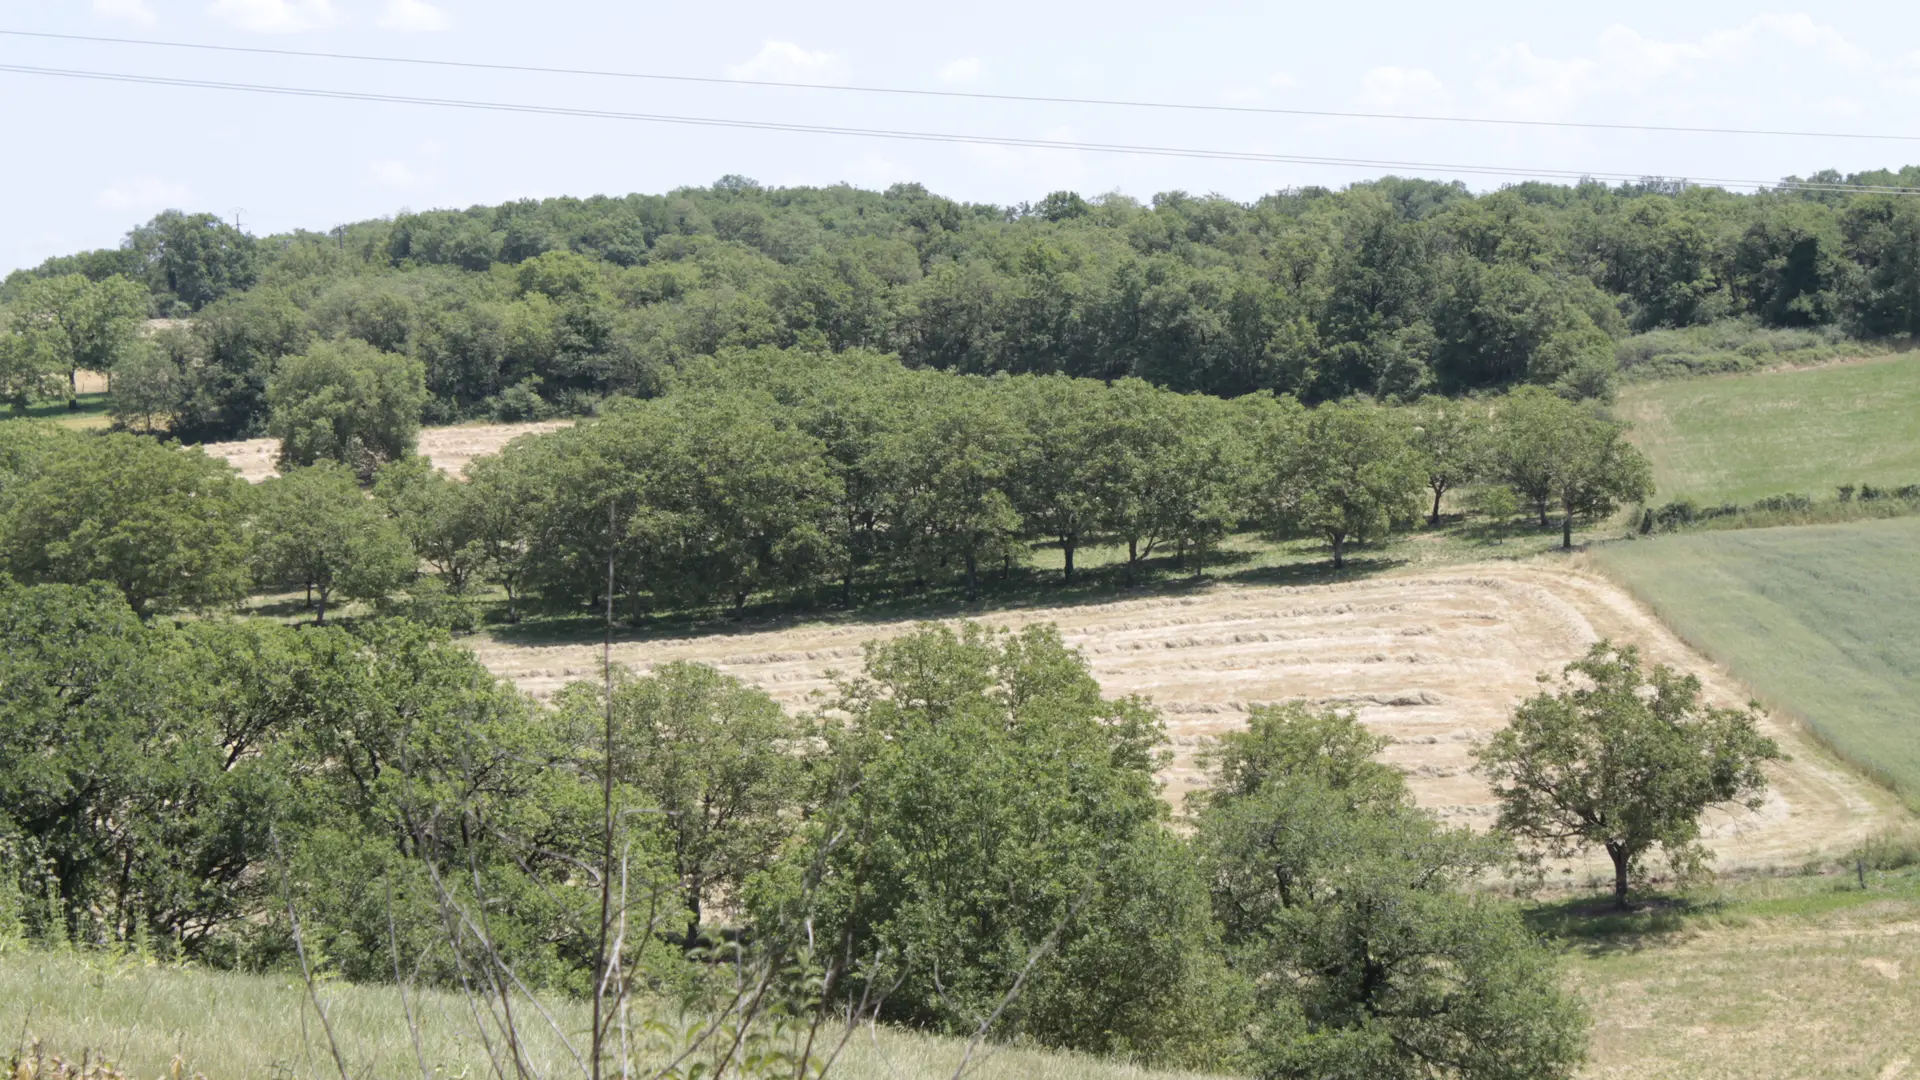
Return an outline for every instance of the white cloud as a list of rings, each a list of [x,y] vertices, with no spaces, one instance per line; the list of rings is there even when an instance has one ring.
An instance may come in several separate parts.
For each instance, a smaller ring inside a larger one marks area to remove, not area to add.
[[[450,19],[444,11],[425,0],[389,0],[377,22],[382,28],[405,31],[426,32],[448,29]]]
[[[108,19],[127,22],[142,26],[152,26],[157,22],[157,18],[147,0],[92,0],[92,10],[95,15]]]
[[[823,51],[811,51],[791,42],[767,41],[756,55],[745,62],[727,67],[727,74],[732,78],[790,82],[833,82],[840,76],[842,66],[838,57]]]
[[[330,0],[215,0],[206,10],[210,16],[244,30],[263,33],[285,33],[319,29],[335,23],[337,16]]]
[[[1445,85],[1432,71],[1422,68],[1406,68],[1391,66],[1381,66],[1369,70],[1363,75],[1360,102],[1365,105],[1382,108],[1399,107],[1431,108],[1446,95]]]
[[[1897,90],[1900,73],[1896,64],[1882,63],[1835,28],[1804,14],[1765,14],[1736,27],[1713,31],[1693,40],[1663,40],[1618,23],[1603,30],[1588,54],[1561,58],[1542,56],[1524,42],[1499,47],[1475,75],[1472,83],[1490,113],[1537,118],[1559,118],[1572,114],[1582,103],[1604,96],[1640,100],[1649,110],[1674,115],[1692,113],[1774,115],[1784,110],[1840,116],[1860,108],[1860,95]]]
[[[100,192],[95,199],[95,204],[104,209],[115,211],[145,211],[182,207],[192,199],[192,191],[182,184],[174,183],[152,175],[144,175],[126,179]]]
[[[965,57],[954,60],[942,67],[937,75],[941,82],[952,84],[967,83],[976,80],[982,72],[984,63],[977,57]]]

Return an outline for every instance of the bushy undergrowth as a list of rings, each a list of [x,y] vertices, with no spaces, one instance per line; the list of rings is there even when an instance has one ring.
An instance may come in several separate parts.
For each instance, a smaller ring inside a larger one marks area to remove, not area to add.
[[[1865,341],[1851,337],[1837,324],[1815,328],[1769,328],[1752,319],[1733,319],[1702,326],[1653,330],[1624,338],[1615,345],[1615,355],[1622,378],[1637,381],[1750,371],[1773,366],[1818,364],[1846,357],[1878,355],[1893,350],[1898,343],[1881,340]]]
[[[1808,494],[1788,493],[1767,496],[1747,504],[1731,503],[1703,505],[1690,500],[1678,500],[1643,510],[1638,530],[1643,534],[1674,532],[1692,529],[1735,529],[1827,524],[1905,516],[1920,513],[1920,484],[1892,487],[1848,484],[1837,486],[1834,499],[1818,499]]]

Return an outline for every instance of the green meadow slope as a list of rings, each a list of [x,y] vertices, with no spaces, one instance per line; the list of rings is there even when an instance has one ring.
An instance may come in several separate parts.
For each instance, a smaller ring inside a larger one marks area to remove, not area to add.
[[[1920,519],[1906,518],[1840,525],[1690,533],[1597,547],[1595,558],[1695,646],[1734,671],[1772,705],[1796,714],[1847,759],[1895,786],[1910,802],[1920,803]]]
[[[1702,503],[1747,502],[1772,494],[1795,492],[1831,499],[1837,485],[1866,483],[1885,487],[1920,483],[1920,352],[1822,367],[1636,384],[1622,390],[1615,414],[1633,425],[1632,439],[1653,462],[1659,502],[1689,498]]]

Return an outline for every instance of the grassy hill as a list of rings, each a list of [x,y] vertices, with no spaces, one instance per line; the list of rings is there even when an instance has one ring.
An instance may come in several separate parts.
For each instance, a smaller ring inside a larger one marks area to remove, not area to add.
[[[1623,390],[1615,412],[1635,426],[1631,438],[1652,460],[1660,501],[1688,498],[1704,503],[1747,502],[1772,494],[1795,492],[1831,499],[1836,485],[1865,483],[1892,486],[1920,483],[1920,352],[1854,363],[1631,385]]]
[[[1597,548],[1596,557],[1687,640],[1735,672],[1773,705],[1797,714],[1845,757],[1894,785],[1911,802],[1920,802],[1920,667],[1920,520],[1910,518],[1839,525],[1683,534]]]

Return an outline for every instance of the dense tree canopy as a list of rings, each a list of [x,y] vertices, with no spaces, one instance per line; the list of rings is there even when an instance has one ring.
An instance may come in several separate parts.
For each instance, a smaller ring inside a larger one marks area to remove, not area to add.
[[[1312,402],[1362,393],[1403,399],[1528,382],[1577,395],[1605,395],[1622,334],[1742,318],[1773,327],[1830,327],[1867,336],[1920,331],[1920,263],[1911,255],[1920,213],[1909,199],[1866,192],[1867,185],[1920,182],[1914,169],[1831,178],[1840,191],[1742,194],[1682,185],[1523,184],[1478,196],[1461,186],[1392,177],[1342,190],[1288,189],[1246,204],[1170,191],[1148,201],[1062,192],[1016,207],[956,203],[906,183],[878,193],[850,188],[768,188],[737,177],[661,195],[554,199],[419,213],[255,240],[207,215],[165,214],[130,233],[122,248],[55,259],[0,286],[0,306],[16,307],[34,282],[70,275],[144,283],[152,314],[192,316],[191,347],[174,351],[177,402],[152,411],[192,438],[257,434],[268,421],[264,389],[279,361],[317,338],[352,338],[420,362],[426,375],[428,423],[485,415],[508,419],[583,411],[608,394],[652,395],[693,359],[733,347],[896,352],[907,365],[979,373],[1058,373],[1109,380],[1131,376],[1175,389],[1230,397],[1267,389]]]

